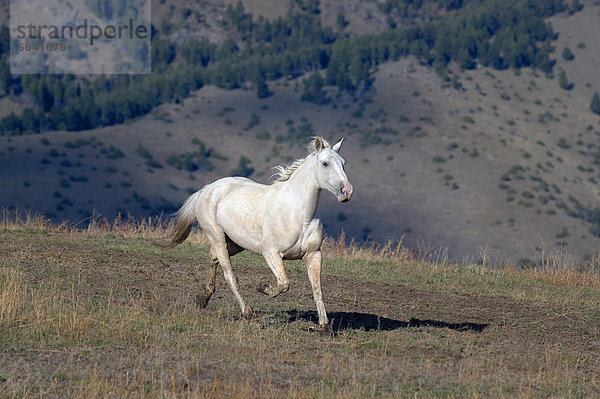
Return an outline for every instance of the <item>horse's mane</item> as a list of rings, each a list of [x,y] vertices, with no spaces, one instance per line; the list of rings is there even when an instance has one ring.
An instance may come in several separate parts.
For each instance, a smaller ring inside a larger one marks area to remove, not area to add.
[[[324,148],[330,148],[330,144],[323,138],[319,136],[320,137],[314,137],[308,145],[307,149],[309,153],[306,157],[298,159],[287,165],[279,165],[274,167],[274,173],[271,177],[276,177],[275,182],[283,182],[288,180],[291,176],[306,160],[306,159],[316,151],[316,144],[317,139],[320,139],[322,143]]]

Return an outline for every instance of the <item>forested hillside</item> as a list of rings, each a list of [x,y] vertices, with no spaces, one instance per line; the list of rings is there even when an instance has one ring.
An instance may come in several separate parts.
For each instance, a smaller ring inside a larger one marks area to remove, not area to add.
[[[152,28],[152,75],[123,75],[95,78],[67,75],[35,75],[13,76],[8,72],[9,34],[7,26],[0,28],[0,95],[26,96],[34,101],[19,115],[13,113],[1,119],[0,134],[9,135],[35,133],[51,130],[82,130],[122,123],[148,113],[157,105],[186,98],[193,91],[209,84],[228,89],[236,89],[248,83],[253,85],[259,98],[270,96],[269,81],[308,75],[303,96],[306,100],[320,103],[328,102],[321,90],[325,84],[350,93],[368,89],[373,79],[373,67],[411,54],[449,80],[445,69],[452,60],[464,69],[472,69],[479,65],[497,69],[533,67],[549,74],[553,73],[553,63],[550,59],[554,31],[544,19],[567,9],[577,12],[581,7],[578,3],[566,4],[563,0],[491,1],[388,1],[377,4],[390,27],[377,34],[357,35],[345,31],[346,21],[343,14],[339,14],[334,28],[321,24],[319,2],[296,0],[285,16],[272,21],[245,11],[242,2],[227,7],[216,25],[227,33],[227,38],[219,43],[193,37],[184,40],[172,40],[178,25],[163,19]],[[205,23],[202,9],[183,8],[181,12],[185,21],[192,18]],[[112,13],[112,7],[95,7],[96,13]],[[326,69],[325,77],[317,73]]]

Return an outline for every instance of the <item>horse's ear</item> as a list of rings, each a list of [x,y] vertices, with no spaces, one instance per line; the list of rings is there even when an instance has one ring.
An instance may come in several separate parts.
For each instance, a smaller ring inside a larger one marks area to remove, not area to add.
[[[324,144],[321,138],[322,137],[316,136],[318,137],[315,137],[313,145],[316,152],[320,152],[324,147]]]
[[[334,145],[332,149],[334,150],[332,151],[338,152],[341,146],[344,139],[343,137],[339,142]]]

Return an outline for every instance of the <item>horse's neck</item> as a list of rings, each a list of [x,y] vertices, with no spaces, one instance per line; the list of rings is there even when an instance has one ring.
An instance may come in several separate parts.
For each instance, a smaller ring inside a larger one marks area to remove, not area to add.
[[[313,168],[313,163],[309,157],[303,164],[298,167],[290,177],[288,181],[284,182],[286,193],[298,200],[294,202],[298,204],[296,211],[300,213],[304,222],[308,222],[314,218],[321,190],[316,180]]]

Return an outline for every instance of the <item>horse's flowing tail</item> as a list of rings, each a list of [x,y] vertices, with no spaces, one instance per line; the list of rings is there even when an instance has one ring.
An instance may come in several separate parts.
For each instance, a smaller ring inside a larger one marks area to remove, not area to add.
[[[200,192],[200,190],[189,197],[182,206],[176,213],[176,225],[169,237],[171,241],[164,247],[171,249],[175,247],[186,240],[190,233],[194,222],[196,221],[195,208]]]

